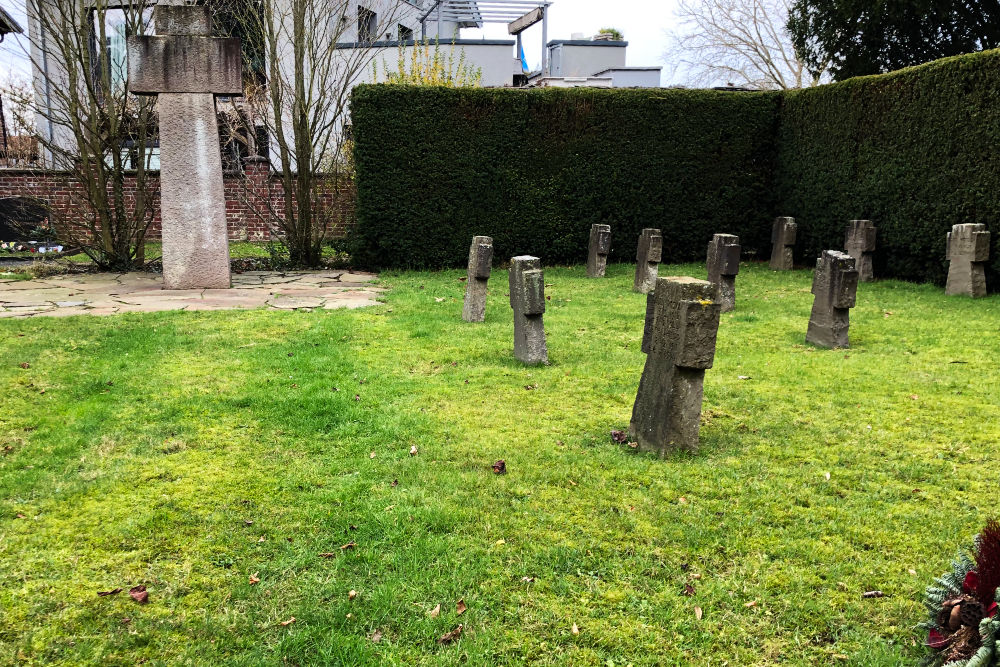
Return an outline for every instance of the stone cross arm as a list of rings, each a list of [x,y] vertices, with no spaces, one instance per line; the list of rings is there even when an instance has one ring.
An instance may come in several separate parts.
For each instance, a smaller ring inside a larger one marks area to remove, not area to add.
[[[131,91],[136,94],[183,93],[212,93],[218,95],[240,96],[243,92],[240,40],[236,38],[216,38],[188,35],[169,35],[165,36],[129,36],[127,41],[129,73],[128,78]]]

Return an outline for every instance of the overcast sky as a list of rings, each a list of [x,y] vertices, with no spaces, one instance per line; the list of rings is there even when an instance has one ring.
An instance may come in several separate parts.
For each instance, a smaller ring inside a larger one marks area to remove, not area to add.
[[[582,33],[588,37],[605,27],[613,27],[622,32],[629,43],[627,51],[627,66],[663,65],[662,54],[666,45],[665,31],[673,26],[674,0],[555,0],[549,9],[548,39],[569,39],[573,33]],[[8,71],[19,73],[26,78],[30,76],[30,67],[20,49],[26,42],[23,36],[8,35],[0,47],[0,79],[6,80]],[[541,24],[536,24],[523,34],[525,54],[530,66],[538,66],[541,56]],[[490,24],[481,30],[464,30],[463,37],[511,38],[504,24]],[[23,0],[0,0],[0,4],[26,29]],[[672,83],[669,70],[664,74],[664,83]]]

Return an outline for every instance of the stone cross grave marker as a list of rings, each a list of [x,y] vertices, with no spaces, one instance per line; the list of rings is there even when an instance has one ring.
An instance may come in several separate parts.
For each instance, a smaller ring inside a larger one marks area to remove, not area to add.
[[[465,297],[462,318],[468,322],[483,322],[485,318],[485,312],[488,281],[491,271],[493,251],[492,238],[487,236],[473,236],[469,254]]]
[[[662,257],[662,237],[660,229],[644,228],[639,238],[636,257],[637,263],[634,284],[634,291],[647,294],[654,290],[656,283],[658,271],[658,265]]]
[[[509,271],[509,283],[510,303],[514,313],[514,353],[516,358],[526,364],[548,363],[543,317],[545,310],[544,277],[540,259],[532,256],[525,255],[511,258],[511,265]]]
[[[607,263],[607,256],[610,250],[611,232],[610,226],[606,224],[593,224],[591,228],[588,259],[587,266],[587,276],[591,278],[604,277]]]
[[[797,224],[792,217],[777,217],[772,226],[772,253],[770,264],[771,270],[791,270],[794,265],[793,253],[796,240]]]
[[[949,268],[946,286],[946,295],[966,295],[974,297],[982,297],[987,295],[985,271],[985,263],[989,260],[990,240],[990,233],[984,224],[959,224],[954,226],[947,236],[947,257],[949,261]]]
[[[630,425],[630,435],[641,450],[658,452],[662,456],[672,449],[697,450],[705,370],[713,366],[721,308],[714,300],[715,288],[712,283],[687,277],[666,277],[657,279],[655,289],[647,298],[649,307],[643,339],[643,350],[648,355],[640,381]]]
[[[874,280],[873,265],[873,257],[876,246],[876,228],[871,220],[850,220],[846,235],[845,248],[846,252],[855,259],[855,263],[859,276],[859,282],[870,282]]]
[[[211,37],[211,16],[208,7],[186,5],[177,0],[156,4],[153,15],[157,36],[128,36],[127,41],[130,88],[135,94],[158,95],[157,106],[159,119],[162,244],[164,286],[169,289],[208,288],[227,288],[231,287],[225,201],[215,95],[243,95],[240,39]]]
[[[734,310],[736,298],[735,282],[739,269],[741,249],[739,237],[734,235],[726,234],[715,234],[708,246],[707,263],[708,281],[717,286],[716,299],[721,304],[721,312],[729,312]]]
[[[854,258],[840,251],[826,250],[817,260],[812,289],[814,300],[806,337],[806,341],[815,345],[828,348],[849,348],[849,309],[855,307],[858,276]]]

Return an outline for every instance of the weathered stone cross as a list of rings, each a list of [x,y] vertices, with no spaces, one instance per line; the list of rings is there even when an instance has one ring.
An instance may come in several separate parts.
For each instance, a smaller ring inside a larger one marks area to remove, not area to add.
[[[158,106],[161,168],[160,175],[164,286],[168,289],[227,288],[231,287],[225,201],[215,95],[242,95],[242,70],[239,38],[211,38],[211,16],[208,7],[185,5],[177,0],[162,0],[154,9],[155,36],[128,36],[129,85],[135,94],[158,95]]]
[[[987,293],[985,265],[989,258],[990,242],[990,233],[984,224],[978,223],[956,224],[947,235],[947,257],[950,263],[946,286],[946,295],[966,295],[974,297],[984,297]]]
[[[657,452],[663,455],[675,448],[696,451],[698,443],[705,371],[713,366],[721,308],[714,300],[716,288],[712,283],[687,277],[657,278],[654,290],[647,297],[647,314],[642,349],[648,356],[640,381],[630,425],[630,435],[637,443],[640,450]]]

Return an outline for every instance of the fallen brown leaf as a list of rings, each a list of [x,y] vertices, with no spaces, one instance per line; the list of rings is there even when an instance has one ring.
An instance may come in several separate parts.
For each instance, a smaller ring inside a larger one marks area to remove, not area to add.
[[[755,601],[751,601],[744,604],[744,607],[748,608],[752,608],[757,606],[757,602]]]
[[[885,597],[888,595],[879,590],[871,590],[873,591],[868,591],[862,594],[862,599],[869,599]]]
[[[382,634],[380,630],[375,630],[370,637],[370,640],[374,643],[379,643],[382,638]]]
[[[627,432],[620,430],[611,430],[610,434],[613,441],[620,444],[627,442]]]
[[[431,618],[437,618],[440,614],[441,608],[440,603],[427,613]]]
[[[345,550],[352,549],[356,547],[356,542],[352,541],[346,544],[345,544],[340,547],[341,550]]]
[[[460,615],[464,613],[467,609],[464,599],[460,599],[456,605],[456,615]]]
[[[370,459],[374,459],[376,457],[376,453],[377,452],[373,451],[369,454]]]
[[[506,466],[505,461],[501,459],[496,461],[492,467],[494,474],[506,474]]]
[[[30,368],[30,364],[27,362],[21,362],[19,365],[20,368],[24,369],[28,369]]]
[[[521,578],[521,581],[525,583],[532,583],[536,580],[535,579],[534,577],[525,576]]]
[[[415,457],[418,453],[418,449],[416,445],[412,445],[410,449],[410,455]]]
[[[576,623],[574,623],[571,629],[571,633],[574,635],[579,635],[580,631]]]
[[[117,588],[107,591],[97,591],[97,595],[101,597],[115,595],[122,592],[123,588]]]
[[[249,583],[250,585],[254,585],[260,582],[260,580],[258,576],[259,572],[255,572],[249,576]]]
[[[357,596],[358,594],[356,590],[353,589],[349,591],[348,595],[348,599],[350,600],[354,600]]]
[[[288,620],[280,622],[279,625],[283,627],[284,627],[296,622],[296,618],[293,616],[288,619]]]
[[[696,620],[701,621],[703,617],[703,611],[701,607],[696,606],[694,609]]]
[[[145,604],[149,602],[148,593],[145,585],[138,585],[129,589],[129,594],[135,601],[141,604]]]
[[[455,629],[449,632],[444,634],[438,639],[438,643],[443,644],[448,644],[452,642],[458,638],[461,634],[463,628],[463,624],[459,624]]]
[[[682,592],[684,596],[694,596],[696,592],[695,587],[689,583],[685,585],[685,586]]]
[[[322,553],[319,553],[318,556],[324,558],[332,558],[336,556],[337,554],[335,553],[326,552]]]
[[[394,479],[392,483],[391,482],[391,487],[395,487],[398,486],[398,479]]]

